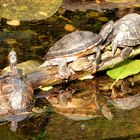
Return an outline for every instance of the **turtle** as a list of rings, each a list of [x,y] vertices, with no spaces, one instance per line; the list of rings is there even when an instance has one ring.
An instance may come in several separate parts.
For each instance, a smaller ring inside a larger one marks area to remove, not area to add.
[[[117,47],[124,48],[121,54],[122,58],[127,59],[129,55],[132,51],[134,46],[139,45],[140,43],[140,15],[136,13],[131,13],[126,15],[115,22],[113,22],[113,20],[110,21],[105,24],[100,31],[99,34],[103,39],[106,43],[107,44],[112,43],[112,55],[114,56],[116,52],[117,48]]]
[[[67,67],[67,63],[72,62],[77,59],[88,55],[91,54],[95,54],[96,52],[95,60],[95,64],[96,64],[95,68],[96,70],[100,61],[101,53],[101,51],[104,47],[100,44],[102,44],[102,39],[99,35],[94,33],[90,31],[75,31],[73,32],[68,34],[63,37],[52,46],[44,57],[43,59],[46,60],[40,67],[44,67],[54,65],[58,65],[58,72],[61,78],[67,79],[70,75],[71,74],[70,70],[71,69]],[[108,28],[110,28],[109,26]],[[110,24],[109,25],[110,27]]]
[[[34,95],[32,87],[25,74],[21,70],[16,67],[17,61],[17,56],[15,51],[13,50],[11,50],[8,56],[8,58],[10,66],[10,71],[6,73],[3,74],[0,78],[0,114],[6,114],[8,115],[7,120],[10,121],[11,121],[11,129],[14,131],[16,131],[17,126],[17,122],[24,119],[26,115],[20,115],[22,116],[17,115],[20,114],[24,112],[29,111],[32,109],[34,102]]]

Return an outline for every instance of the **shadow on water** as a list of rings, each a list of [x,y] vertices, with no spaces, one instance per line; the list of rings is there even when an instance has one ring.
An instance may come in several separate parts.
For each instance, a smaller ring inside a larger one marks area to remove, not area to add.
[[[106,9],[104,13],[100,13],[94,10],[87,10],[86,12],[65,10],[65,11],[59,10],[56,14],[47,20],[36,21],[26,22],[21,22],[21,25],[17,27],[13,27],[6,24],[6,19],[1,19],[0,34],[0,53],[1,57],[0,61],[1,69],[7,65],[5,62],[7,61],[7,55],[10,49],[14,47],[18,55],[18,62],[22,62],[31,59],[41,59],[49,48],[51,46],[58,40],[63,36],[68,33],[75,30],[89,30],[98,33],[104,23],[111,19],[115,20],[128,13],[132,11],[135,12],[140,13],[140,8],[138,7],[133,9],[128,8],[121,10],[116,8],[111,10],[107,10]],[[111,107],[111,111],[113,112],[114,116],[113,120],[110,121],[101,116],[87,121],[75,121],[71,120],[48,109],[51,112],[44,113],[41,115],[28,118],[23,121],[19,122],[19,126],[16,133],[10,131],[9,127],[9,123],[0,126],[0,139],[3,140],[53,140],[57,139],[66,140],[97,140],[128,140],[140,138],[140,113],[139,108],[134,110],[126,111],[121,110],[112,106]]]

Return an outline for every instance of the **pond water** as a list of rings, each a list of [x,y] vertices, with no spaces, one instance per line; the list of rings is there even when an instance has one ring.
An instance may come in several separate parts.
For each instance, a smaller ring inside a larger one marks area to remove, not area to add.
[[[102,116],[94,118],[90,120],[80,121],[75,121],[68,118],[53,111],[49,103],[44,99],[38,99],[36,102],[36,106],[46,106],[48,110],[44,113],[39,114],[32,117],[19,122],[17,131],[13,133],[10,129],[10,123],[3,121],[0,124],[0,140],[54,140],[58,139],[65,140],[99,140],[127,140],[140,139],[140,112],[139,108],[134,109],[130,110],[124,110],[117,108],[112,105],[109,105],[113,114],[113,120],[108,120]],[[0,32],[0,53],[1,57],[0,62],[1,69],[8,65],[7,60],[7,55],[9,51],[13,46],[17,53],[19,63],[30,59],[41,60],[49,48],[58,40],[63,36],[75,30],[88,30],[97,33],[99,32],[103,24],[112,19],[116,20],[128,13],[135,12],[140,13],[140,7],[135,7],[123,8],[115,8],[111,10],[106,9],[103,13],[93,10],[87,10],[86,12],[78,11],[73,11],[67,10],[65,11],[60,8],[56,14],[50,18],[46,20],[26,22],[23,20],[19,26],[11,26],[6,24],[6,19],[1,19]],[[78,81],[66,85],[67,87],[78,83]],[[78,85],[84,87],[84,82],[82,82]],[[92,89],[87,89],[85,88],[84,92],[88,92]],[[136,90],[139,92],[140,88]]]

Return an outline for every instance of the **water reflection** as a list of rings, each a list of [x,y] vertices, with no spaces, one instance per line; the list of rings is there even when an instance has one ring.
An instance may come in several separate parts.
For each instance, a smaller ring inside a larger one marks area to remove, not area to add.
[[[48,127],[46,130],[46,136],[48,139],[49,135],[52,139],[56,139],[60,137],[63,139],[68,139],[66,138],[73,139],[82,139],[80,140],[89,139],[114,139],[112,138],[128,139],[138,137],[139,137],[140,132],[139,127],[139,110],[132,110],[128,112],[121,111],[117,110],[114,107],[114,113],[115,115],[113,121],[109,121],[103,118],[96,118],[92,120],[86,121],[75,122],[67,119],[62,116],[55,115],[51,117],[50,121],[49,122]],[[53,124],[55,121],[55,124],[52,128],[51,126],[52,122]],[[84,125],[84,129],[83,127]]]
[[[10,123],[0,126],[0,139],[3,140],[32,140],[36,138],[37,137],[39,137],[39,135],[45,126],[48,121],[48,117],[47,114],[43,114],[43,115],[36,116],[31,118],[29,118],[21,122],[20,121],[16,132],[16,133],[11,131],[9,128],[10,127]]]

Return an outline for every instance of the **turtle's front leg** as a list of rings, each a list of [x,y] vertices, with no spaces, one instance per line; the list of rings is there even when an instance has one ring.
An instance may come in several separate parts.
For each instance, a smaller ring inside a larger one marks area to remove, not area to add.
[[[60,63],[59,61],[58,70],[58,74],[59,74],[61,79],[68,79],[71,74],[70,70],[67,65],[67,63],[65,59],[63,59]]]
[[[118,45],[117,44],[114,39],[112,42],[112,55],[114,56],[117,50]]]

